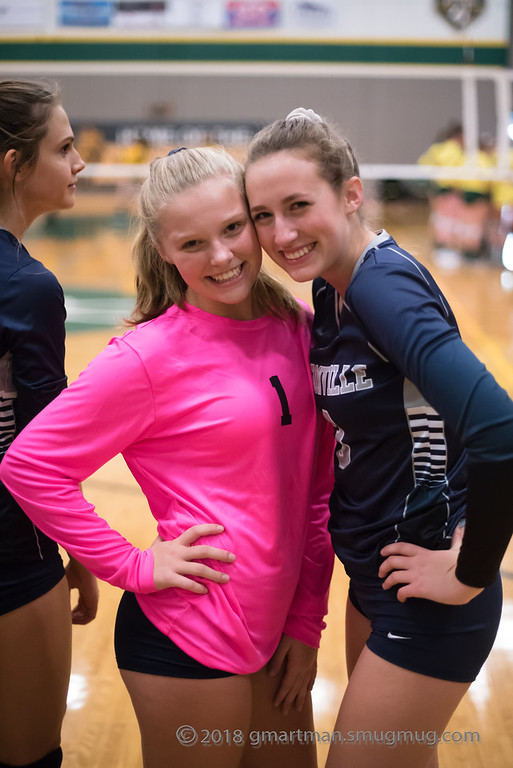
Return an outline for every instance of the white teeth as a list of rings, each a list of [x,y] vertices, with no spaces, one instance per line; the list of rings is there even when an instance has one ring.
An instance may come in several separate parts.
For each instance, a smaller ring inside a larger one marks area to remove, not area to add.
[[[288,261],[293,261],[298,259],[310,252],[313,249],[314,245],[306,246],[292,253],[284,254],[285,259]]]
[[[213,275],[211,276],[214,281],[218,283],[222,283],[227,281],[239,275],[242,268],[242,263],[239,266],[219,275]]]

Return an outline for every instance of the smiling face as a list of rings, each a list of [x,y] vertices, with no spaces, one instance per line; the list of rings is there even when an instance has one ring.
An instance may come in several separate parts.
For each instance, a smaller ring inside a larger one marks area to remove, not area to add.
[[[231,178],[220,176],[202,182],[178,195],[162,207],[159,218],[160,224],[157,246],[162,259],[176,267],[187,285],[186,299],[188,303],[212,314],[243,320],[254,319],[252,290],[260,269],[262,258],[261,250],[241,192]]]
[[[246,189],[251,214],[260,243],[269,256],[297,282],[309,281],[320,275],[333,284],[345,283],[360,252],[363,229],[358,213],[362,200],[361,180],[354,175],[344,183],[339,193],[320,175],[317,164],[300,151],[284,150],[264,157],[249,165],[246,172]]]
[[[66,113],[60,105],[52,110],[47,131],[39,146],[39,153],[35,167],[31,168],[23,166],[16,177],[17,192],[26,218],[30,222],[42,214],[70,208],[74,205],[76,188],[77,176],[86,166],[74,145],[74,136]]]

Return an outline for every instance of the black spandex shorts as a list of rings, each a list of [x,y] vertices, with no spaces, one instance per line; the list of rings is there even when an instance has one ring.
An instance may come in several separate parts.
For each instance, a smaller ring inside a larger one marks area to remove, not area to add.
[[[8,613],[29,603],[50,591],[65,575],[62,559],[59,553],[58,545],[44,534],[32,523],[7,490],[0,482],[0,615]]]
[[[209,679],[233,676],[233,673],[205,666],[182,651],[170,638],[155,627],[144,614],[134,594],[126,591],[122,597],[118,608],[114,637],[116,658],[119,669],[169,677],[203,679]]]
[[[0,615],[6,614],[31,602],[45,594],[55,587],[65,575],[64,566],[56,544],[54,557],[50,557],[30,563],[14,564],[0,563]]]
[[[435,678],[458,682],[471,682],[475,679],[491,650],[496,636],[502,610],[502,583],[499,575],[495,582],[466,605],[453,606],[411,597],[403,604],[396,599],[397,589],[383,590],[379,579],[367,583],[360,579],[350,581],[349,597],[355,608],[371,621],[371,632],[366,645],[378,656],[400,667]]]

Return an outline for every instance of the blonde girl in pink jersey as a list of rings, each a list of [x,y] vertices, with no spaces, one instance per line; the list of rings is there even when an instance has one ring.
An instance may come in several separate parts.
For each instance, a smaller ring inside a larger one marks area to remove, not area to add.
[[[327,423],[316,414],[309,364],[311,313],[261,270],[261,251],[245,204],[241,167],[222,149],[177,150],[153,162],[139,199],[139,227],[134,246],[137,278],[137,300],[129,332],[113,340],[70,387],[14,443],[2,464],[2,478],[31,518],[100,577],[125,590],[118,612],[115,637],[117,661],[140,724],[144,767],[316,767],[311,694],[333,560],[327,525],[333,443]],[[145,495],[157,524],[155,541],[145,551],[135,547],[98,515],[80,492],[80,482],[121,452]]]

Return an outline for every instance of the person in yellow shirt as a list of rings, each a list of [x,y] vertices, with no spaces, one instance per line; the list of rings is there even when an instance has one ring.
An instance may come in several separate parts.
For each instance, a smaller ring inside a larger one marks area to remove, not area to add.
[[[490,186],[488,181],[477,178],[471,179],[454,179],[444,178],[432,182],[430,196],[430,223],[432,231],[434,256],[439,263],[448,266],[457,266],[462,257],[470,262],[480,258],[485,254],[485,232],[489,209]],[[463,167],[467,158],[464,145],[464,137],[461,125],[457,124],[448,129],[443,137],[428,148],[418,161],[420,165]],[[490,167],[492,163],[490,155],[483,147],[477,152],[476,165],[483,168]]]

